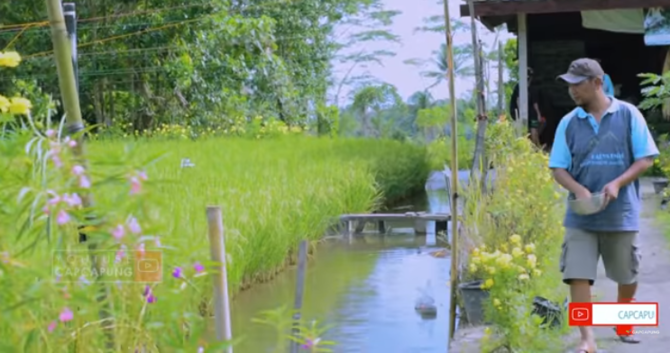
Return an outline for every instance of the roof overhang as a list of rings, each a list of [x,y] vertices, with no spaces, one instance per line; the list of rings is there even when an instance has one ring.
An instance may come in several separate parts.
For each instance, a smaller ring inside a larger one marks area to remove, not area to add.
[[[624,9],[660,7],[666,7],[670,6],[670,1],[666,0],[474,0],[474,7],[475,17],[495,17],[515,15],[520,13],[533,14],[550,13],[573,12],[593,10]],[[469,4],[460,5],[460,13],[461,17],[470,17]]]

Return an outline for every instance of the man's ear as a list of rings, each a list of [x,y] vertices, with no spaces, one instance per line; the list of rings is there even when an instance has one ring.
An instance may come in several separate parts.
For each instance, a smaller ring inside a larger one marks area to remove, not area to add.
[[[603,86],[604,85],[604,81],[602,77],[594,77],[593,80],[594,83],[599,86]]]

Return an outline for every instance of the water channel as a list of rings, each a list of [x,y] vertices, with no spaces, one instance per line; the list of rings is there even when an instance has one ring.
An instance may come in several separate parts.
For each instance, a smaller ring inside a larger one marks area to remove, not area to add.
[[[425,236],[414,236],[412,224],[392,224],[390,232],[386,235],[370,232],[350,243],[343,241],[329,241],[319,246],[315,261],[310,261],[306,277],[306,287],[302,317],[332,326],[321,338],[335,341],[334,352],[360,353],[383,353],[446,352],[448,348],[450,257],[434,257],[430,253],[445,246],[446,237],[434,234],[429,223],[429,234]],[[256,285],[239,296],[231,303],[233,336],[244,339],[236,346],[235,351],[246,353],[285,352],[286,348],[278,352],[275,346],[277,339],[274,328],[251,322],[261,311],[272,310],[284,305],[292,307],[295,288],[295,270],[288,270],[269,283]],[[448,194],[443,175],[434,172],[426,185],[426,193],[412,202],[414,211],[449,212]],[[431,319],[423,318],[414,310],[415,303],[423,294],[432,297],[437,307],[437,316]]]

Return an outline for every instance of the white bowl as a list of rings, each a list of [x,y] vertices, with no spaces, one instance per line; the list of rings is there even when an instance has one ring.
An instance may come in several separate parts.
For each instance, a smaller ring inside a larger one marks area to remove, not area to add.
[[[605,200],[605,194],[601,192],[597,193],[592,193],[591,198],[585,199],[576,199],[571,195],[568,201],[568,205],[571,210],[575,213],[581,215],[589,215],[597,213],[601,211],[603,207]]]

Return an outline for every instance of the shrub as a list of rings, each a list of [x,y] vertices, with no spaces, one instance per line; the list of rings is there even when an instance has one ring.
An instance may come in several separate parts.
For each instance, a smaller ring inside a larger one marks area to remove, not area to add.
[[[492,163],[496,166],[496,175],[492,192],[484,194],[479,191],[479,183],[471,183],[466,192],[465,227],[469,243],[462,244],[467,255],[465,279],[484,279],[483,289],[490,291],[490,298],[487,304],[486,316],[493,324],[484,346],[486,352],[502,346],[513,352],[545,352],[556,344],[560,333],[542,329],[539,317],[533,316],[533,300],[537,295],[560,303],[565,297],[566,291],[556,264],[560,255],[562,238],[563,197],[553,180],[547,165],[548,156],[535,148],[526,137],[516,137],[512,125],[504,121],[490,126],[487,138],[487,151]]]

